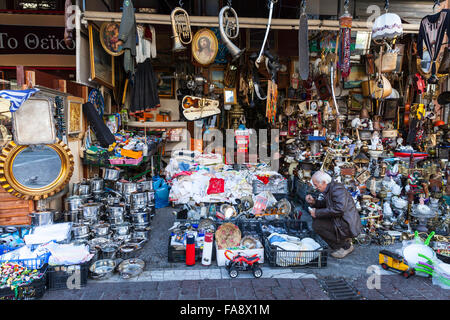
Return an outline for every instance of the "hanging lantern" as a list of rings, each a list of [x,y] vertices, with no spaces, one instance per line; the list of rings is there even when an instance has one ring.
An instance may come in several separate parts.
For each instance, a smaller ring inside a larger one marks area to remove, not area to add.
[[[401,19],[397,14],[391,13],[385,13],[377,18],[374,22],[372,28],[372,40],[392,40],[402,35],[403,33],[403,29]]]

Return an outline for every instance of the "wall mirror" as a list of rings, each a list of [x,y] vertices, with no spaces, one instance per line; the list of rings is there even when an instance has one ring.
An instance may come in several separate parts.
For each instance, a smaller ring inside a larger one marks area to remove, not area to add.
[[[425,78],[427,81],[431,76],[432,78],[432,60],[428,50],[424,48],[423,55],[423,59],[417,58],[417,70],[421,76]],[[441,63],[444,57],[444,52],[443,52],[438,55],[438,57],[435,62],[435,72],[436,70],[435,76],[440,80],[445,77],[446,77],[448,73],[443,74],[437,73],[440,68]]]
[[[36,200],[45,199],[53,195],[62,190],[69,181],[72,175],[74,167],[74,158],[69,148],[61,141],[57,139],[57,143],[48,145],[18,145],[12,141],[7,144],[2,150],[0,157],[0,183],[5,190],[17,197],[29,200]]]

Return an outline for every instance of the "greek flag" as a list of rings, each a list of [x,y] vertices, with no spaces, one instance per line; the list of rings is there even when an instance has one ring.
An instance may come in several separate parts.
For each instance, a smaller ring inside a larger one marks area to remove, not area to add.
[[[10,112],[14,112],[18,110],[23,103],[31,96],[35,93],[39,91],[39,89],[33,88],[34,89],[20,90],[4,90],[0,91],[0,97],[4,98],[5,99],[10,100],[11,104],[10,108]]]

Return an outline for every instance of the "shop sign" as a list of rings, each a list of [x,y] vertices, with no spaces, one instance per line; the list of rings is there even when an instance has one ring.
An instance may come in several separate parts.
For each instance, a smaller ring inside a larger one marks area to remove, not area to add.
[[[68,47],[64,41],[64,27],[32,26],[0,25],[0,54],[42,54],[65,55],[75,55],[75,40]]]

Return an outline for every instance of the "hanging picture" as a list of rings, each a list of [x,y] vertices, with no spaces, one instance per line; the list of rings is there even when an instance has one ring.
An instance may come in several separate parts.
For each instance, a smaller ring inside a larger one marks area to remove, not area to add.
[[[108,54],[102,47],[100,37],[100,33],[98,27],[92,24],[89,24],[89,36],[90,56],[91,76],[91,80],[97,82],[110,88],[114,88],[114,57]]]
[[[114,22],[105,22],[101,25],[100,32],[100,37],[101,43],[105,51],[109,54],[113,56],[117,56],[122,55],[124,51],[119,49],[118,41],[119,43],[119,38],[120,23]]]
[[[155,73],[158,81],[157,84],[158,94],[160,98],[173,99],[175,98],[175,80],[173,77],[173,72],[172,72],[168,69],[155,69]]]
[[[73,97],[69,97],[67,98],[68,104],[68,121],[67,134],[77,134],[81,132],[82,130],[82,107],[84,100],[81,98]]]
[[[236,89],[234,88],[225,88],[224,90],[223,88],[224,96],[224,104],[235,104],[237,103],[236,96]]]
[[[192,47],[192,54],[194,58],[199,64],[204,65],[208,65],[214,62],[216,56],[218,51],[218,42],[217,38],[213,32],[210,29],[204,28],[198,31],[194,36],[191,47]]]
[[[224,76],[225,72],[223,67],[219,66],[214,66],[209,69],[209,73],[210,73],[209,77],[209,81],[214,84],[216,93],[221,93],[225,87],[224,82]]]

